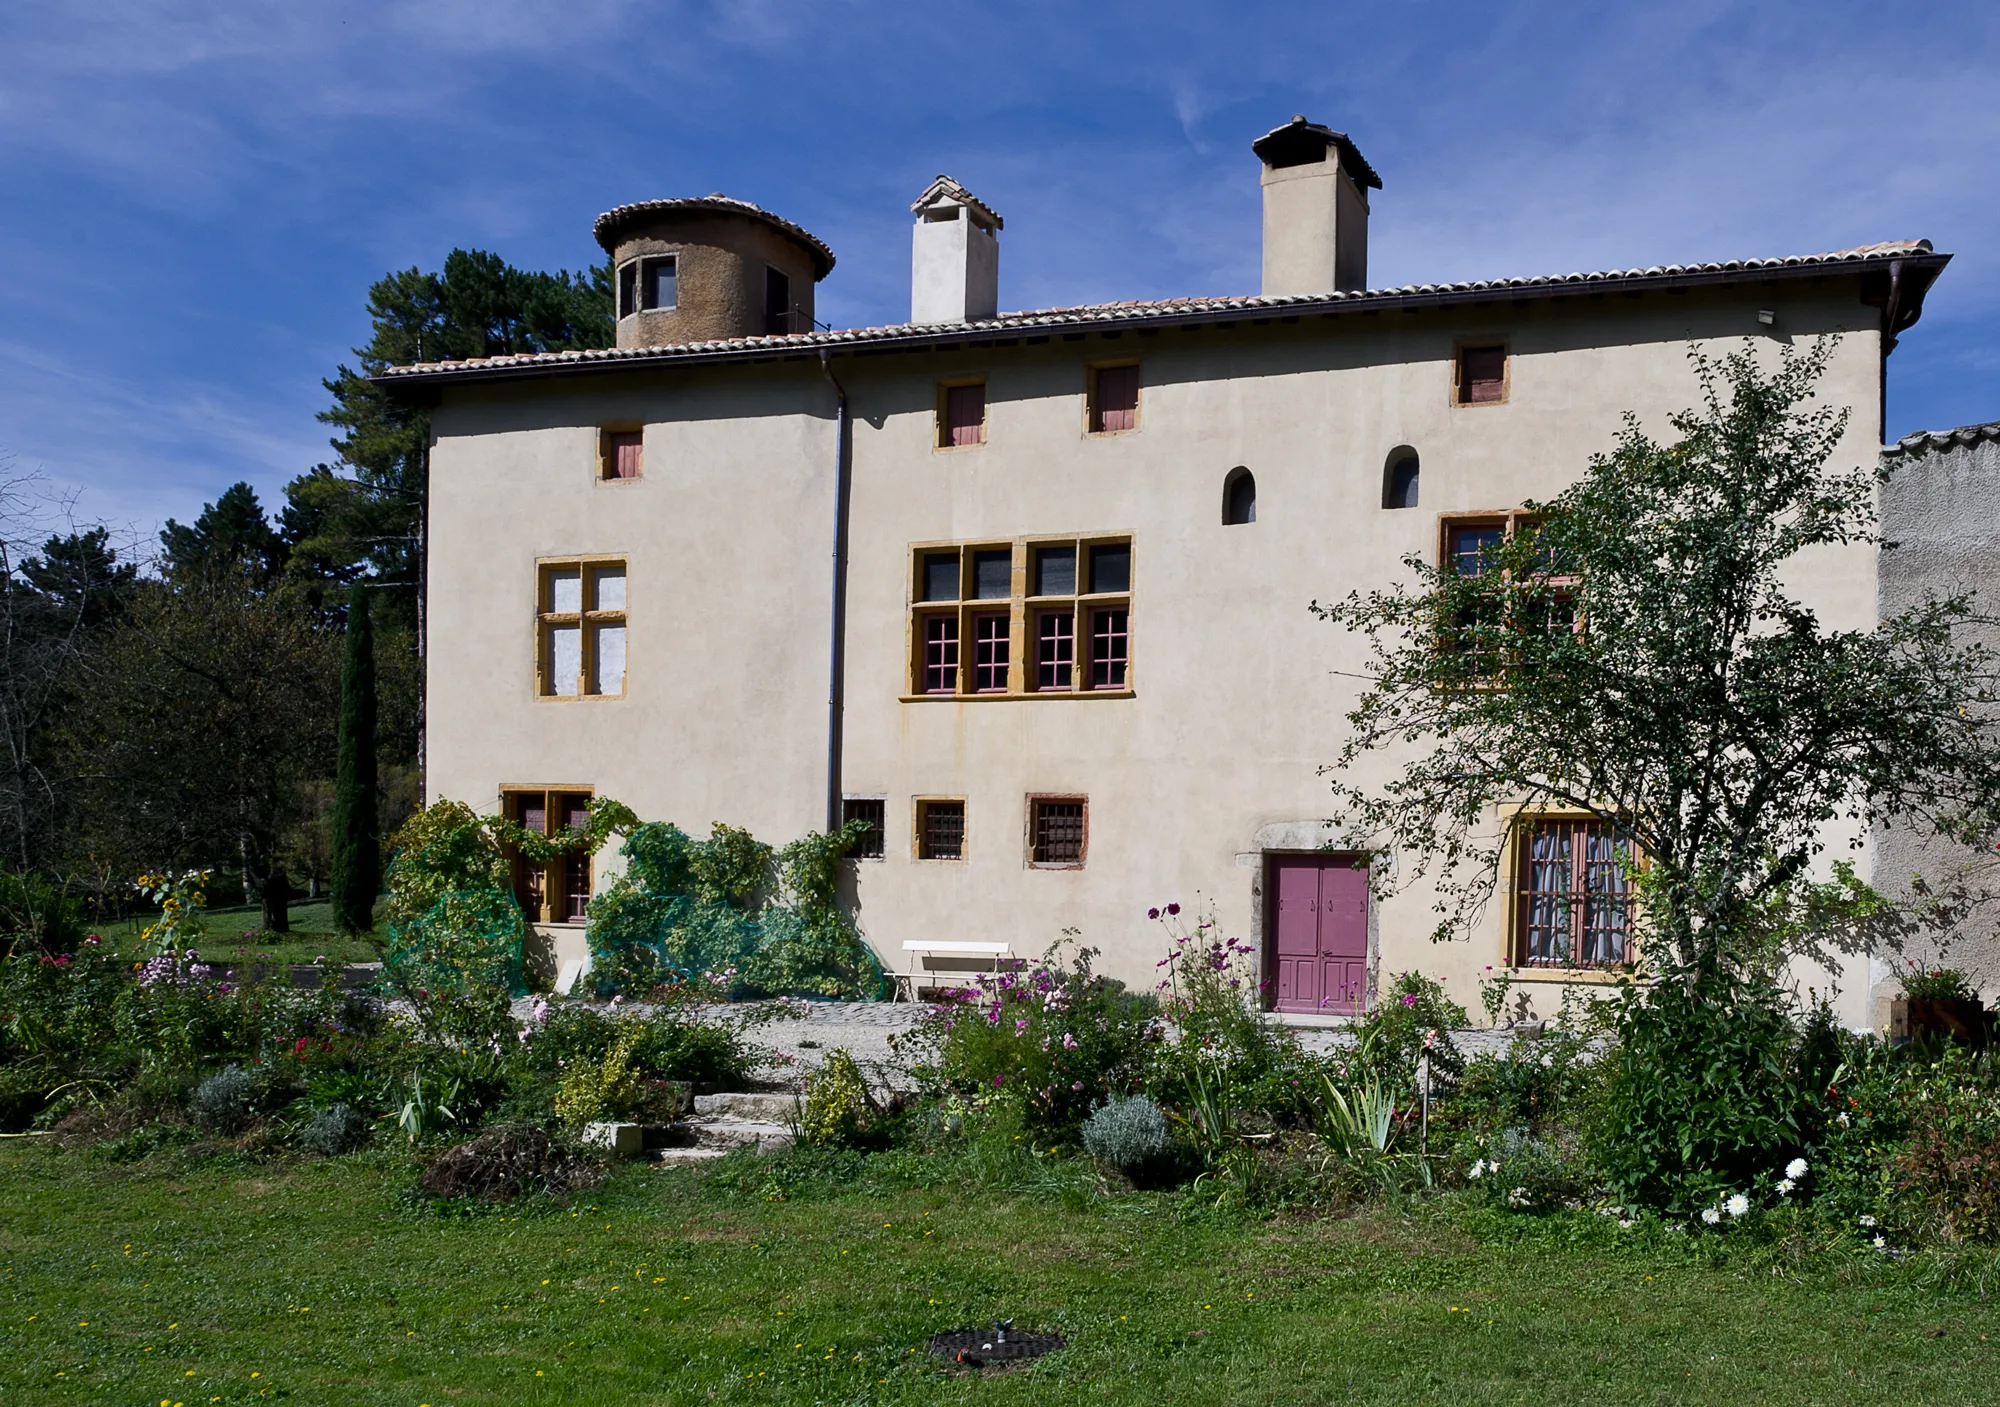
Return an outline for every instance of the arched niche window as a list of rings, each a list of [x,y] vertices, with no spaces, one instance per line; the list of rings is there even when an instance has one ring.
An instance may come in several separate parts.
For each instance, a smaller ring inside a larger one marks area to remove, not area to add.
[[[1256,522],[1256,486],[1253,474],[1246,467],[1238,466],[1226,475],[1223,488],[1223,509],[1222,520],[1225,525],[1247,524]]]
[[[1388,455],[1384,471],[1382,505],[1384,509],[1416,508],[1419,503],[1419,458],[1417,452],[1409,446],[1399,446]]]

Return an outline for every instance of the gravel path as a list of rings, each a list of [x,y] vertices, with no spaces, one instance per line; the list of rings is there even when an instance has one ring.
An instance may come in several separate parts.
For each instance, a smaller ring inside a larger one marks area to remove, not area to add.
[[[793,1084],[801,1073],[816,1066],[834,1049],[846,1049],[878,1088],[910,1089],[906,1055],[896,1050],[893,1040],[911,1031],[929,1007],[912,1003],[786,1001],[697,1008],[702,1018],[747,1020],[746,1040],[767,1055],[769,1076],[782,1084]],[[1452,1039],[1467,1057],[1504,1051],[1516,1032],[1514,1028],[1454,1030]],[[1319,1054],[1336,1048],[1351,1040],[1344,1027],[1292,1028],[1305,1049]],[[515,1003],[516,1018],[526,1019],[535,999]],[[649,1011],[645,1005],[633,1004],[633,1011]]]

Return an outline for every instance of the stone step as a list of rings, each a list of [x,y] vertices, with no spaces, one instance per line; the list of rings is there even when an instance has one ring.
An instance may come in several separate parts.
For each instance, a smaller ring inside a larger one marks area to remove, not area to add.
[[[796,1117],[799,1105],[796,1097],[790,1093],[743,1093],[700,1094],[694,1097],[694,1111],[699,1116],[716,1116],[784,1125]]]
[[[711,1117],[699,1116],[688,1120],[679,1126],[690,1134],[698,1147],[728,1150],[747,1147],[761,1151],[773,1151],[792,1146],[795,1137],[789,1124],[729,1117]]]
[[[692,1146],[663,1148],[649,1151],[646,1157],[653,1162],[665,1166],[682,1166],[716,1160],[727,1156],[728,1149]]]

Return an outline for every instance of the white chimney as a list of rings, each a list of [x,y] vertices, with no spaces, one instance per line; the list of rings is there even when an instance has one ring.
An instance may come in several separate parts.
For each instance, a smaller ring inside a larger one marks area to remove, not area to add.
[[[1266,296],[1355,291],[1367,288],[1368,188],[1381,189],[1381,181],[1348,137],[1298,116],[1252,143],[1262,163],[1263,222],[1262,293]]]
[[[997,314],[998,231],[1004,226],[1000,217],[952,178],[940,174],[911,207],[917,218],[913,233],[911,322],[916,323],[946,323],[995,318]]]

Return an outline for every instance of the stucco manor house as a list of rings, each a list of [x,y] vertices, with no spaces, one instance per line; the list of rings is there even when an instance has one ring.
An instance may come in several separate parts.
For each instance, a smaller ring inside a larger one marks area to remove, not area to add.
[[[903,968],[908,941],[995,941],[1031,955],[1074,927],[1113,974],[1149,986],[1164,942],[1147,905],[1201,902],[1257,947],[1279,1012],[1349,1013],[1394,971],[1427,970],[1470,1007],[1488,968],[1513,968],[1535,1010],[1629,956],[1617,905],[1565,901],[1619,887],[1606,836],[1579,816],[1492,817],[1509,840],[1508,889],[1466,942],[1430,943],[1432,895],[1419,887],[1372,900],[1360,857],[1334,851],[1323,765],[1336,755],[1365,644],[1313,619],[1307,605],[1397,578],[1404,554],[1456,555],[1513,528],[1519,504],[1557,493],[1633,412],[1655,432],[1698,395],[1687,349],[1717,353],[1840,334],[1821,395],[1853,409],[1843,459],[1872,463],[1882,448],[1884,362],[1949,259],[1919,240],[1814,255],[1382,289],[1367,286],[1369,206],[1383,182],[1347,136],[1299,117],[1255,140],[1264,200],[1261,293],[999,312],[1000,214],[942,175],[914,204],[910,321],[897,326],[819,331],[813,290],[836,266],[828,246],[788,219],[725,196],[641,201],[600,215],[594,234],[617,268],[616,348],[398,367],[382,383],[430,406],[428,791],[556,830],[601,795],[699,834],[718,819],[778,842],[855,817],[871,825],[853,880],[858,922],[889,968]],[[1796,586],[1830,628],[1868,628],[1878,616],[1878,548],[1819,549],[1797,564]],[[582,905],[618,861],[611,853],[524,878],[538,932],[558,957],[583,955]],[[1844,1019],[1876,1022],[1884,973],[1861,962],[1835,975]],[[1390,777],[1400,759],[1382,754],[1362,782]]]

